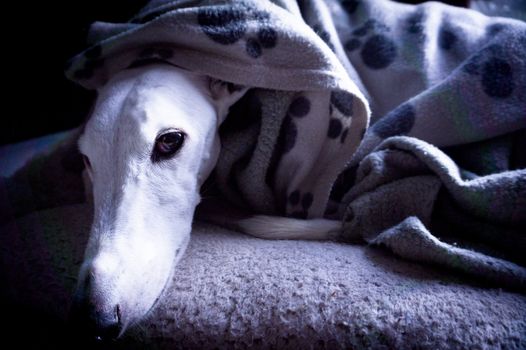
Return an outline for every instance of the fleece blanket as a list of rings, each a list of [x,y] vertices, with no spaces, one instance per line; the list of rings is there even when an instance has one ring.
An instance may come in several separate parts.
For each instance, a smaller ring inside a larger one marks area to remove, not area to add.
[[[360,240],[387,247],[400,256],[456,269],[507,287],[526,289],[525,244],[526,200],[525,140],[526,116],[526,23],[517,20],[487,17],[476,12],[435,3],[412,6],[381,0],[230,1],[154,0],[126,24],[94,23],[88,36],[92,46],[72,60],[67,76],[88,88],[99,88],[117,71],[153,60],[163,61],[233,83],[252,88],[232,110],[221,127],[222,150],[214,176],[219,189],[232,202],[258,213],[306,218],[324,217],[342,220],[342,238],[349,241]]]

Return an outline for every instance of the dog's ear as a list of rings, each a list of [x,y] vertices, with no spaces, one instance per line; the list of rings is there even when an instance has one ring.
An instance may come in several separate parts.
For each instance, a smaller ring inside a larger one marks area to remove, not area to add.
[[[226,116],[230,107],[240,99],[246,93],[249,88],[245,86],[236,84],[213,78],[209,78],[209,87],[211,95],[216,104],[216,108],[219,120],[222,122]]]

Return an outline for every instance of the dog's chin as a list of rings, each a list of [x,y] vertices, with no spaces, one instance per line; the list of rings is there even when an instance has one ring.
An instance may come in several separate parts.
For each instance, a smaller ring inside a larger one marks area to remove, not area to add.
[[[180,236],[175,245],[169,244],[159,248],[158,254],[141,254],[139,249],[134,253],[121,254],[117,251],[98,253],[94,258],[86,260],[82,267],[71,315],[72,323],[83,336],[92,339],[112,340],[118,338],[128,329],[138,324],[150,314],[160,303],[163,293],[171,283],[177,265],[187,247],[190,235],[190,231]]]
[[[130,310],[129,320],[123,326],[122,332],[121,334],[129,328],[131,328],[153,316],[153,315],[158,307],[162,307],[164,299],[170,297],[168,296],[173,280],[173,278],[176,273],[178,264],[187,248],[190,238],[190,234],[188,234],[179,248],[177,248],[174,257],[172,266],[167,275],[157,292],[148,290],[149,295],[148,300],[143,300],[142,304],[140,300],[135,305],[143,304],[141,308],[137,308],[134,312]],[[134,307],[130,307],[131,310]]]

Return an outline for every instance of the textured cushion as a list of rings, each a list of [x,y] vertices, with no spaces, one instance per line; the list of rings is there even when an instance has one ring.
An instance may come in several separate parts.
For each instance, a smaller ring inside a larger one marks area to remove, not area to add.
[[[130,330],[125,337],[113,345],[124,348],[140,348],[148,344],[162,347],[203,348],[227,347],[244,348],[336,348],[413,348],[526,348],[526,298],[522,295],[476,285],[457,276],[402,261],[378,249],[327,242],[283,241],[265,241],[206,224],[196,223],[189,248],[177,268],[173,279],[156,307],[140,326]],[[3,301],[9,300],[14,318],[11,327],[23,334],[33,328],[40,329],[33,336],[14,339],[32,344],[63,345],[68,341],[65,321],[76,274],[82,257],[91,214],[87,205],[73,205],[29,214],[1,228],[2,266],[3,285],[8,287]],[[7,332],[14,338],[17,332]]]

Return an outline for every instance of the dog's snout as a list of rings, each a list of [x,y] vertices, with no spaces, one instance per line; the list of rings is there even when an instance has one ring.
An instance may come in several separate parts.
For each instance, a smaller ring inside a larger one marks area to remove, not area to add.
[[[70,315],[70,320],[75,333],[85,340],[92,342],[107,342],[116,339],[119,335],[122,329],[121,306],[117,304],[113,306],[109,306],[94,293],[94,289],[96,289],[94,274],[92,270],[86,277],[78,289],[73,302]]]
[[[71,311],[70,318],[71,324],[74,329],[75,334],[90,342],[104,343],[115,340],[120,334],[122,329],[121,312],[120,307],[117,303],[110,312],[101,311],[100,307],[88,298],[82,297],[77,297],[73,304]]]

